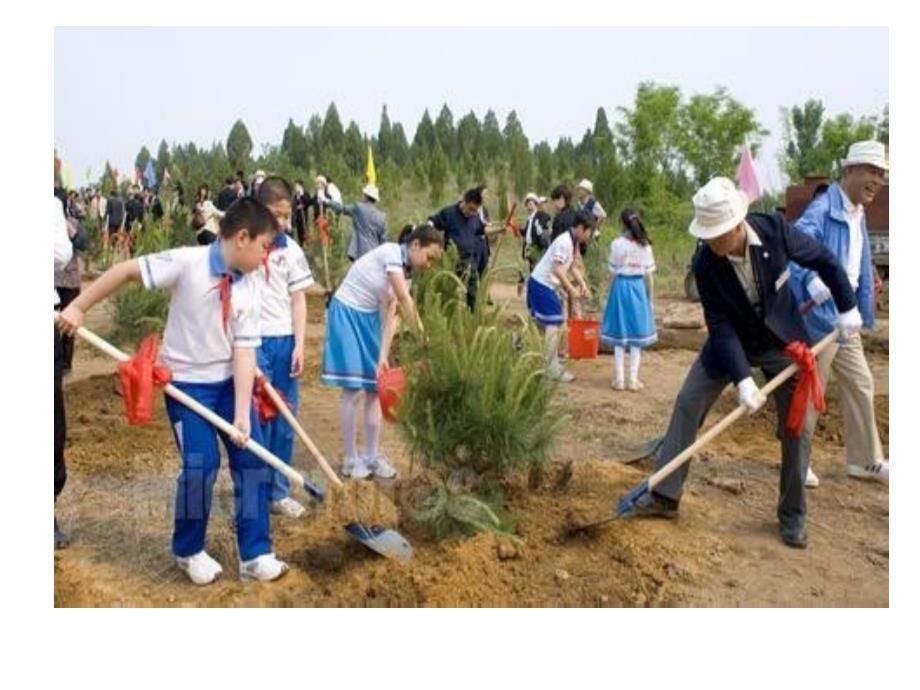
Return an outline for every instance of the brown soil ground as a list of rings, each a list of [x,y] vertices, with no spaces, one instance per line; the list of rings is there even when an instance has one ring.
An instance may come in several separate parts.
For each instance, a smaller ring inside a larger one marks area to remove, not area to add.
[[[179,460],[160,402],[153,425],[142,428],[126,426],[111,362],[79,342],[74,374],[66,380],[69,482],[57,506],[57,516],[74,541],[69,549],[55,552],[55,602],[57,606],[888,606],[888,494],[886,488],[846,478],[840,435],[840,416],[831,385],[829,413],[820,425],[813,459],[822,486],[809,494],[810,548],[800,551],[787,548],[778,540],[775,517],[779,447],[773,435],[773,410],[743,420],[716,441],[693,464],[679,521],[617,521],[591,535],[563,536],[572,519],[599,519],[611,515],[615,499],[647,476],[650,461],[628,466],[616,461],[647,438],[663,433],[677,389],[696,352],[684,349],[653,349],[644,355],[641,375],[647,387],[641,394],[611,391],[611,356],[570,363],[578,379],[560,393],[560,404],[583,412],[564,433],[539,489],[528,488],[528,477],[517,477],[508,486],[508,502],[522,546],[488,535],[434,542],[396,514],[394,507],[410,494],[416,478],[394,427],[387,427],[383,446],[404,477],[390,486],[367,483],[361,489],[364,519],[389,520],[414,544],[415,557],[406,564],[385,560],[350,540],[340,527],[351,518],[343,500],[332,496],[324,506],[312,506],[309,519],[294,521],[273,517],[275,551],[292,565],[290,573],[275,583],[245,585],[238,582],[230,478],[224,470],[219,476],[208,536],[208,551],[224,565],[225,577],[207,588],[194,588],[174,565],[170,553],[172,506]],[[335,465],[338,454],[337,392],[319,385],[317,366],[322,337],[321,310],[311,301],[308,372],[303,379],[301,420]],[[886,450],[888,431],[888,349],[875,347],[869,358],[877,380],[877,416]],[[321,477],[301,447],[296,450],[295,466],[316,479]],[[512,287],[496,285],[492,295],[522,309]],[[720,414],[730,410],[734,400],[727,392],[715,410]],[[101,310],[89,325],[104,330],[106,315]]]

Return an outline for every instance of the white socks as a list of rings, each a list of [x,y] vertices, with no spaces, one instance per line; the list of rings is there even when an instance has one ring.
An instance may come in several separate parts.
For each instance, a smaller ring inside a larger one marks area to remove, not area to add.
[[[615,372],[615,382],[621,386],[625,384],[625,347],[619,346],[614,346]],[[634,384],[638,382],[638,376],[641,359],[641,348],[631,345],[629,354],[630,360],[630,382]]]
[[[544,352],[547,363],[550,370],[554,370],[559,369],[558,350],[560,335],[560,327],[556,326],[547,326],[545,330],[545,348]]]
[[[359,398],[361,391],[357,390],[347,390],[343,390],[342,402],[340,410],[340,423],[343,445],[346,459],[352,459],[357,458],[356,440],[357,432],[357,413]]]
[[[381,410],[378,397],[376,393],[369,391],[365,391],[364,420],[364,455],[369,460],[374,460],[379,453],[380,440],[382,423]]]
[[[349,390],[343,390],[342,402],[340,412],[340,421],[343,446],[346,459],[354,459],[358,457],[357,446],[357,418],[360,399],[363,392],[364,398],[364,455],[370,460],[376,457],[379,453],[382,424],[381,411],[377,394],[371,391]]]

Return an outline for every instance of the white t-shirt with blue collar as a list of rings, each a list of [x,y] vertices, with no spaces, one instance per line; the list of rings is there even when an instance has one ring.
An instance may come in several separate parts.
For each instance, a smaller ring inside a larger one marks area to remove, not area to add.
[[[389,281],[389,274],[396,273],[406,275],[409,266],[407,247],[393,242],[387,242],[366,253],[356,261],[348,272],[343,282],[336,291],[335,298],[350,307],[363,312],[375,312],[394,298]]]
[[[254,274],[231,273],[230,317],[225,331],[219,287],[222,277],[229,272],[218,241],[206,246],[177,248],[139,257],[143,284],[148,289],[168,289],[171,293],[169,311],[159,360],[171,369],[173,381],[199,383],[222,382],[232,377],[232,354],[234,348],[257,348],[261,344],[260,327],[260,295]]]
[[[268,255],[265,266],[257,270],[256,281],[261,289],[261,302],[260,335],[267,337],[288,336],[293,334],[293,323],[291,305],[291,295],[299,291],[305,290],[314,284],[313,275],[303,251],[297,243],[290,240],[285,233],[279,232]]]

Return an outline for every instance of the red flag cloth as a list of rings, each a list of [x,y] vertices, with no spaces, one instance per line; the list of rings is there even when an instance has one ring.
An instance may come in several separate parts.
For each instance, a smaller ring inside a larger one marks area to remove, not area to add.
[[[792,397],[787,415],[786,427],[797,439],[802,435],[809,403],[813,403],[816,410],[822,413],[826,412],[826,405],[823,388],[819,377],[816,359],[810,348],[804,343],[800,341],[793,341],[786,346],[785,353],[800,367],[799,380]]]
[[[522,230],[521,226],[515,221],[511,220],[508,227],[510,227],[514,235],[517,239],[521,239],[523,237]]]
[[[218,290],[220,299],[223,328],[226,334],[229,334],[229,324],[232,308],[232,279],[231,274],[225,272],[213,289]]]
[[[133,357],[129,360],[118,365],[120,385],[129,425],[146,425],[152,421],[153,405],[153,389],[155,385],[164,386],[171,381],[171,371],[166,367],[156,363],[159,341],[157,335],[153,334],[146,337]]]
[[[745,192],[749,201],[753,201],[761,197],[761,192],[760,186],[756,170],[749,146],[745,145],[742,150],[739,165],[736,176],[736,183],[739,189]]]
[[[275,419],[279,415],[279,410],[270,396],[266,387],[267,382],[264,376],[257,376],[255,380],[253,402],[261,424],[265,424]],[[276,391],[288,407],[293,410],[293,406],[287,399],[281,391]]]
[[[322,216],[316,220],[316,225],[319,232],[322,245],[328,247],[330,244],[330,239],[328,231],[329,227],[329,220]]]

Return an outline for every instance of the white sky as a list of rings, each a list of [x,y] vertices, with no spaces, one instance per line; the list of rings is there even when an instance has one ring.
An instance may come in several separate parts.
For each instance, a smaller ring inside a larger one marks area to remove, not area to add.
[[[242,116],[256,144],[279,143],[289,116],[302,125],[313,112],[323,114],[330,101],[336,102],[345,127],[352,118],[367,133],[376,133],[382,105],[386,103],[392,120],[402,122],[410,139],[425,106],[434,117],[446,101],[456,121],[472,108],[481,119],[491,106],[501,121],[515,108],[532,143],[561,136],[579,137],[593,124],[597,106],[604,106],[613,122],[618,106],[631,106],[638,82],[650,80],[679,86],[686,96],[725,85],[734,97],[755,110],[761,123],[771,132],[758,163],[762,184],[774,189],[783,185],[775,158],[783,137],[779,108],[821,98],[828,113],[879,114],[889,98],[887,28],[646,28],[439,29],[435,28],[154,28],[57,28],[54,37],[54,142],[79,184],[89,168],[97,178],[107,159],[126,174],[142,144],[155,153],[160,140],[206,144],[225,139],[234,120]]]

